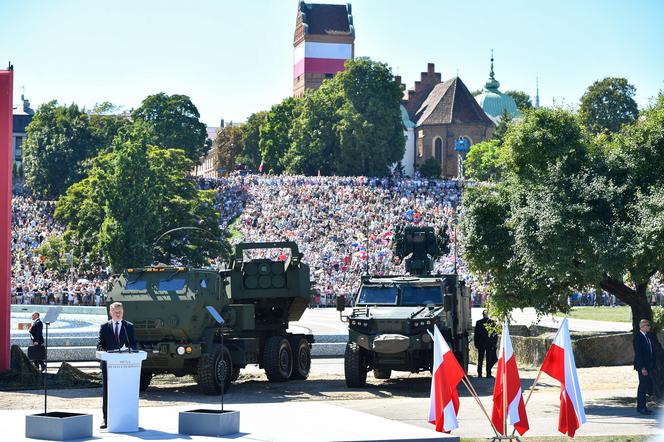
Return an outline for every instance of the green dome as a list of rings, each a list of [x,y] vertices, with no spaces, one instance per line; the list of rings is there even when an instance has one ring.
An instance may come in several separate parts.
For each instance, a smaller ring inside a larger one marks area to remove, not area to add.
[[[489,117],[497,124],[504,113],[506,113],[513,118],[519,118],[521,115],[517,108],[515,100],[510,96],[499,91],[500,83],[494,78],[493,59],[492,54],[491,63],[491,68],[490,75],[481,94],[475,97],[478,103]]]

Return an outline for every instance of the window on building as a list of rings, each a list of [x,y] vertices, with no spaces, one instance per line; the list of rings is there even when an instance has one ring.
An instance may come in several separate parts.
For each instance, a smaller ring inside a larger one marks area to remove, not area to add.
[[[437,161],[442,161],[443,155],[443,146],[442,139],[440,138],[436,138],[434,142],[434,156]]]
[[[16,136],[15,139],[14,160],[15,161],[22,161],[22,149],[23,137],[21,136]]]

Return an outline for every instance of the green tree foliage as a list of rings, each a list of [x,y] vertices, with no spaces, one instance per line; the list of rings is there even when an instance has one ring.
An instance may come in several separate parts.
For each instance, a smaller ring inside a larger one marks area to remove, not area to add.
[[[474,97],[479,95],[483,93],[483,89],[475,89],[477,90],[473,90],[471,93]]]
[[[89,119],[90,129],[97,151],[107,150],[111,147],[114,137],[123,130],[127,130],[131,123],[127,115],[124,115],[120,107],[109,102],[103,102],[95,105],[89,115]]]
[[[239,165],[238,158],[244,150],[244,126],[226,126],[218,131],[215,143],[217,150],[217,161],[221,169],[226,173],[233,171],[238,163]]]
[[[515,100],[518,110],[522,113],[530,109],[533,107],[530,96],[526,93],[522,91],[516,90],[505,91],[505,94],[511,96]]]
[[[188,158],[195,162],[210,149],[211,144],[207,137],[206,126],[200,120],[200,115],[197,109],[188,96],[182,95],[167,95],[163,93],[151,95],[144,99],[140,107],[134,110],[131,116],[134,121],[142,121],[146,123],[150,134],[149,140],[150,144],[163,148],[174,148],[184,150]]]
[[[243,149],[236,159],[236,164],[243,164],[257,171],[261,163],[261,155],[259,146],[260,142],[260,129],[267,116],[267,111],[260,111],[249,116],[246,123],[242,126],[243,134]]]
[[[638,106],[633,98],[636,90],[625,78],[607,77],[592,84],[581,98],[580,103],[579,114],[584,125],[593,133],[617,133],[623,125],[633,123],[638,118]]]
[[[293,173],[353,175],[386,176],[390,167],[403,158],[405,144],[400,111],[402,92],[395,82],[388,66],[363,57],[347,62],[345,70],[336,74],[334,78],[325,81],[321,87],[305,97],[294,121],[291,134],[292,142],[283,164],[286,170]]]
[[[441,166],[438,160],[432,157],[430,157],[422,163],[418,169],[422,177],[426,178],[435,179],[439,179],[441,175]]]
[[[44,264],[46,268],[58,272],[63,268],[70,265],[66,258],[67,251],[67,244],[61,236],[53,235],[45,239],[39,247],[35,250],[35,254],[44,258]]]
[[[660,96],[657,104],[643,113],[641,118],[609,142],[606,138],[588,140],[575,116],[561,110],[534,109],[508,131],[504,145],[506,159],[502,182],[492,186],[479,186],[467,190],[464,196],[464,218],[462,223],[465,257],[472,271],[482,275],[489,283],[493,291],[492,301],[503,313],[514,307],[535,306],[541,313],[567,309],[566,298],[573,291],[599,286],[631,307],[635,330],[640,319],[653,317],[646,293],[650,279],[664,264],[664,97]]]
[[[264,169],[276,173],[281,173],[284,169],[284,156],[289,149],[291,144],[290,131],[293,124],[293,120],[297,117],[299,99],[288,97],[278,104],[273,106],[267,114],[260,127],[260,134],[259,149],[261,156]]]
[[[27,139],[24,145],[23,159],[25,164],[26,185],[31,188],[35,195],[43,199],[53,198],[59,196],[72,184],[80,179],[83,173],[83,167],[82,162],[95,151],[95,145],[89,125],[88,116],[74,104],[67,106],[58,106],[57,101],[50,101],[39,107],[27,129]]]
[[[489,181],[496,182],[501,180],[505,166],[505,158],[504,151],[501,144],[498,140],[489,140],[472,145],[467,155],[464,165],[465,172],[468,178],[477,181]]]
[[[188,173],[194,165],[181,149],[166,149],[147,145],[152,133],[139,122],[130,133],[115,138],[113,150],[97,157],[87,177],[69,188],[57,202],[55,216],[57,220],[67,226],[64,238],[68,244],[72,244],[74,253],[80,261],[109,263],[116,272],[130,266],[146,265],[155,260],[168,260],[173,257],[180,257],[186,263],[201,265],[209,258],[228,252],[218,225],[218,212],[213,208],[214,191],[197,191],[194,183]],[[180,227],[195,227],[206,233],[195,230],[171,234],[158,244],[152,245],[161,233]]]

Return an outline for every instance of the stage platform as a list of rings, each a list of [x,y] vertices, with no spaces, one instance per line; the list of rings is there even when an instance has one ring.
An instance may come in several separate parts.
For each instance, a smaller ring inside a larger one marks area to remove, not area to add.
[[[92,413],[94,422],[93,437],[85,440],[133,441],[142,440],[166,440],[170,441],[185,440],[207,441],[222,440],[296,442],[329,441],[384,441],[388,442],[405,441],[460,441],[459,437],[437,432],[336,406],[330,402],[326,403],[318,402],[291,402],[260,404],[233,404],[224,408],[240,411],[240,433],[220,438],[182,435],[178,434],[178,412],[202,408],[200,405],[169,407],[144,407],[140,409],[139,424],[142,430],[136,433],[121,434],[109,433],[98,428],[101,422],[101,410],[65,410],[69,412],[79,412]],[[0,426],[4,427],[2,440],[13,441],[33,441],[37,439],[25,439],[25,415],[37,413],[43,410],[2,410],[0,414]],[[208,404],[204,408],[211,408]]]

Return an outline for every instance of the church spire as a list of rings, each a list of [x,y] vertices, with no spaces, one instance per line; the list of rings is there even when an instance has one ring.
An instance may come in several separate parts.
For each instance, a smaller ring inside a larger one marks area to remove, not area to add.
[[[492,48],[491,53],[490,75],[488,80],[485,84],[485,89],[490,90],[488,91],[493,91],[497,90],[500,86],[500,83],[495,79],[494,66],[494,59],[493,50]]]
[[[534,108],[538,108],[540,107],[539,90],[538,76],[536,76],[536,89],[535,104]]]

